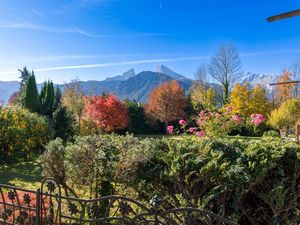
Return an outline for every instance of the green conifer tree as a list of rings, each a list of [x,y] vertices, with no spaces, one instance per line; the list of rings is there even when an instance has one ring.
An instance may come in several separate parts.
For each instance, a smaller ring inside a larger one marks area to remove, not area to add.
[[[61,105],[62,98],[62,94],[59,87],[57,85],[55,92],[55,98],[53,108],[53,112],[55,112]]]
[[[32,73],[27,80],[27,81],[24,87],[24,107],[28,109],[29,111],[39,113],[40,109],[39,95],[38,92],[37,88],[36,81],[34,74]]]
[[[53,114],[53,127],[55,131],[55,138],[59,138],[58,137],[65,141],[65,142],[71,139],[74,134],[74,126],[75,122],[74,117],[70,112],[69,113],[66,107],[59,106]]]
[[[41,105],[41,114],[44,115],[51,117],[53,113],[53,107],[55,100],[55,94],[53,82],[49,81],[48,81],[46,82],[45,82],[41,90],[41,92],[39,98]]]

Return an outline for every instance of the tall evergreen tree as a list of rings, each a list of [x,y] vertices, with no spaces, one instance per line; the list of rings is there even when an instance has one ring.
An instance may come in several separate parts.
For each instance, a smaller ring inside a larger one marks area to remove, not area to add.
[[[53,107],[55,100],[55,94],[53,82],[49,81],[48,81],[46,82],[45,82],[41,90],[41,92],[39,98],[41,106],[41,113],[42,115],[46,115],[50,117],[52,117],[53,111]]]
[[[19,69],[18,71],[20,72],[20,76],[19,78],[21,79],[20,84],[19,90],[17,91],[15,95],[15,99],[14,104],[24,107],[25,107],[24,99],[25,97],[25,88],[28,80],[31,75],[35,75],[34,74],[33,70],[31,73],[27,68],[28,67],[23,67],[23,69]]]
[[[33,76],[33,71],[31,74],[29,71],[27,68],[28,67],[23,67],[23,69],[20,69],[18,70],[21,74],[19,78],[21,79],[20,84],[20,89],[21,89],[25,86],[27,81],[32,74]]]
[[[68,111],[66,107],[59,106],[53,114],[53,127],[55,131],[55,138],[59,137],[60,138],[66,142],[67,141],[71,139],[75,132],[74,126],[75,122],[74,116],[69,112]]]
[[[53,108],[53,112],[54,112],[61,106],[62,100],[62,94],[59,87],[57,85],[55,92],[55,98]]]
[[[39,113],[40,109],[39,95],[38,92],[37,88],[36,81],[34,74],[33,74],[31,75],[30,75],[24,87],[24,107],[28,109],[29,111]]]

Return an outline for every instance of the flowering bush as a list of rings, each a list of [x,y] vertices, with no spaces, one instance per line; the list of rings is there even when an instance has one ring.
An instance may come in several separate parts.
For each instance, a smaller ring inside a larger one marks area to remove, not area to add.
[[[261,114],[252,114],[251,117],[251,123],[257,126],[258,126],[264,122],[265,122],[265,117]]]
[[[238,133],[244,128],[252,130],[256,130],[259,126],[265,122],[265,117],[261,114],[253,114],[248,118],[244,118],[236,114],[232,114],[232,108],[228,106],[224,112],[217,112],[203,111],[205,110],[200,111],[199,115],[197,122],[198,127],[188,127],[188,122],[183,119],[179,120],[178,124],[180,125],[180,129],[175,131],[174,126],[167,126],[167,133],[169,134],[180,133],[182,130],[184,133],[193,134],[202,138],[207,136],[210,137],[222,137],[227,135],[234,131]]]
[[[174,131],[174,126],[170,126],[172,125],[168,126],[167,127],[167,132],[168,134],[172,134]]]

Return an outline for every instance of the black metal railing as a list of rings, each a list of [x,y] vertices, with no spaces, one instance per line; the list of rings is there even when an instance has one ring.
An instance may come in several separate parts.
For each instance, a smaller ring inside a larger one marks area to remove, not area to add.
[[[120,225],[146,225],[150,224],[157,225],[220,225],[237,225],[237,224],[215,214],[207,211],[195,208],[179,208],[167,210],[162,210],[160,207],[161,200],[155,195],[147,206],[134,199],[122,196],[107,196],[95,199],[82,199],[65,196],[62,195],[61,188],[52,178],[47,178],[42,183],[41,188],[35,191],[25,189],[7,185],[0,184],[0,225],[43,225],[84,224],[107,225],[115,224]]]

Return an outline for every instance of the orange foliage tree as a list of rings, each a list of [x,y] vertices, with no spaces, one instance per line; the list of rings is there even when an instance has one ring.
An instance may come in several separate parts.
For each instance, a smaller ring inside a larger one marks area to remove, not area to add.
[[[289,83],[287,84],[279,84],[276,89],[276,99],[278,104],[282,104],[281,103],[293,98],[293,93],[295,85],[294,83]],[[282,74],[277,81],[279,83],[283,83],[287,82],[292,81],[292,73],[287,70],[284,70]]]
[[[115,96],[113,95],[103,95],[101,96],[95,96],[87,99],[87,104],[85,110],[85,116],[92,120],[97,126],[107,132],[111,132],[123,129],[127,127],[129,120],[127,109],[124,103]]]
[[[145,111],[147,116],[152,120],[158,120],[166,124],[172,121],[183,118],[185,115],[185,109],[187,105],[186,99],[184,95],[184,91],[177,81],[173,81],[165,82],[153,90],[150,94],[146,106]]]

